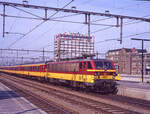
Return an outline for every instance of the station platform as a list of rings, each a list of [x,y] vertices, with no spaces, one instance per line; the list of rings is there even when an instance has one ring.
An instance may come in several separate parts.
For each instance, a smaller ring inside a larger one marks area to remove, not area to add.
[[[45,114],[47,113],[43,111],[37,107],[33,104],[29,102],[29,101],[24,98],[20,96],[12,90],[6,86],[4,84],[0,83],[0,114]]]
[[[136,98],[144,100],[150,101],[150,83],[133,82],[123,81],[119,81],[117,82],[118,86],[118,93],[116,94],[129,97]]]

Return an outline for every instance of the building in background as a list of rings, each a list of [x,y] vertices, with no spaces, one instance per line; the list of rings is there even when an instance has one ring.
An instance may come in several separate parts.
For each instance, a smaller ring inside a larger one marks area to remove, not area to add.
[[[91,57],[94,56],[94,37],[90,37],[86,35],[78,33],[66,33],[62,34],[57,34],[54,39],[54,60],[57,61],[69,59],[82,58],[84,56],[89,57],[87,56]]]
[[[123,49],[109,50],[106,54],[106,58],[110,60],[114,61],[116,68],[118,73],[123,74],[128,74],[137,75],[141,74],[142,68],[142,50],[140,49],[130,48],[132,49],[125,48],[121,48]],[[149,52],[148,54],[146,50],[143,50],[144,56],[144,74],[150,74],[150,54]]]

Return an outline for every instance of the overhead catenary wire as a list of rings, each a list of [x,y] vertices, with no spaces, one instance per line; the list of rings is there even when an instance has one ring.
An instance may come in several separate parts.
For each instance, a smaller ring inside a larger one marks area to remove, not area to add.
[[[115,26],[109,26],[111,27],[106,27],[92,32],[90,33],[94,33],[106,30],[113,28]],[[142,21],[135,22],[129,21],[127,22],[123,25],[127,25],[134,24],[142,22]],[[119,40],[119,38],[111,38],[113,39],[108,39],[103,41],[99,41],[101,42],[99,43],[104,42],[116,40],[120,41]],[[122,37],[124,38],[128,38],[129,37],[138,35],[148,33],[146,32],[143,33],[135,34],[127,36]],[[99,19],[99,22],[101,20],[109,19],[110,18],[105,18],[103,19]],[[150,15],[147,15],[145,16],[142,17],[146,17],[150,16]],[[98,20],[93,21],[95,22],[98,21]],[[131,22],[133,23],[128,23]],[[98,43],[97,41],[96,43]],[[83,26],[82,27],[83,29]]]
[[[141,34],[146,34],[150,33],[150,31],[145,31],[147,32],[143,32],[129,35],[125,36],[122,37],[125,38],[129,38],[134,36],[143,35]],[[113,39],[109,39],[101,41],[96,42],[96,43],[100,43],[114,40],[117,41],[118,40],[119,42],[119,38],[111,38]]]
[[[32,32],[40,26],[48,20],[45,20],[43,21],[34,27],[29,31],[18,39],[16,40],[7,47],[9,48],[15,44],[26,36],[30,33]],[[62,9],[66,7],[74,1],[75,0],[72,0],[64,6],[63,5]],[[55,15],[59,12],[59,10],[55,12],[55,13],[48,17],[49,18],[53,17]]]
[[[28,19],[41,20],[46,20],[44,19],[46,18],[42,18],[28,17],[22,16],[18,16],[6,15],[5,13],[5,17],[9,17],[16,18]],[[46,19],[48,21],[53,21],[51,20],[62,18],[60,19],[73,16],[79,15],[81,14],[73,14],[71,15],[61,16],[49,19]],[[2,17],[3,15],[4,14],[0,14]]]
[[[95,31],[91,32],[92,34],[98,32],[103,31],[114,27],[112,26],[110,27],[106,27]],[[125,26],[133,24],[136,24],[142,22],[142,21],[133,22],[131,21],[127,21],[129,22],[125,22],[124,25]],[[145,15],[147,16],[142,16],[145,17],[149,17],[150,15]],[[131,22],[133,23],[130,23]]]
[[[12,29],[16,21],[16,20],[15,18],[11,26],[10,27],[9,31],[10,33]],[[20,14],[20,10],[17,15],[19,16]]]
[[[94,33],[98,32],[109,29],[114,28],[112,27],[106,27],[98,30],[96,30],[90,33]],[[105,20],[110,19],[110,17],[107,18],[94,20],[92,22],[102,21]],[[122,9],[133,6],[131,5],[125,7],[115,8],[116,9]],[[128,24],[128,22],[130,22],[135,21],[133,20],[129,21],[128,20],[127,24],[124,25],[131,25],[130,24],[130,23]],[[137,21],[139,22],[135,22],[131,23],[131,24],[134,24],[141,22],[142,21]],[[145,16],[142,17],[146,17],[150,16],[150,15],[147,15]],[[140,4],[135,4],[138,5]]]
[[[30,12],[24,10],[13,6],[11,4],[11,7],[15,8],[26,13],[36,17],[39,18],[43,19],[42,18],[42,17],[34,14]]]
[[[110,9],[113,10],[118,10],[130,7],[133,5],[128,5],[128,6],[117,8]],[[103,20],[111,19],[111,17],[107,17],[109,18],[106,18],[94,20],[92,22],[102,21]],[[138,5],[140,4],[136,4],[136,6]],[[87,0],[87,1],[88,1],[89,0]]]
[[[50,21],[64,22],[65,23],[85,24],[85,22],[79,22],[79,21],[59,20],[55,18],[47,19],[47,21],[49,20]],[[15,17],[15,18],[27,18],[27,19],[37,19],[40,20],[39,18],[32,18],[32,17],[20,17],[18,16],[18,17],[17,16],[9,16],[9,15],[4,15],[8,17]],[[115,27],[116,25],[100,24],[100,23],[90,23],[92,25],[112,26]],[[62,16],[62,19],[63,17],[67,17],[67,16]],[[61,18],[61,17],[57,17],[57,18]],[[2,14],[0,14],[1,16]],[[68,16],[69,17],[69,16]],[[42,19],[43,20],[43,19]]]

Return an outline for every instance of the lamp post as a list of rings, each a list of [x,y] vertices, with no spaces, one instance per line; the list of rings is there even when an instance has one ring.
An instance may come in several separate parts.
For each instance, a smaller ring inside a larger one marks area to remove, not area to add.
[[[131,38],[131,40],[138,40],[142,41],[142,78],[141,76],[142,80],[142,84],[143,82],[144,76],[144,72],[143,67],[144,69],[144,63],[143,65],[144,61],[143,51],[144,45],[144,41],[150,41],[150,39],[143,39],[135,38]]]

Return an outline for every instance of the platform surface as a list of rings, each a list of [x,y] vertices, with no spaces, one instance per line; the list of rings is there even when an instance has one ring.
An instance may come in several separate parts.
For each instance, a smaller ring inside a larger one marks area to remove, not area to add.
[[[118,88],[119,92],[118,90],[118,95],[126,96],[129,97],[136,98],[144,100],[150,101],[150,83],[133,82],[122,81],[118,81],[117,84],[118,84]]]
[[[20,96],[12,90],[6,86],[4,84],[0,83],[0,114],[46,114],[46,113],[34,105],[24,98]]]
[[[134,82],[124,81],[118,81],[117,83],[121,86],[134,88],[143,89],[150,90],[150,83]]]

